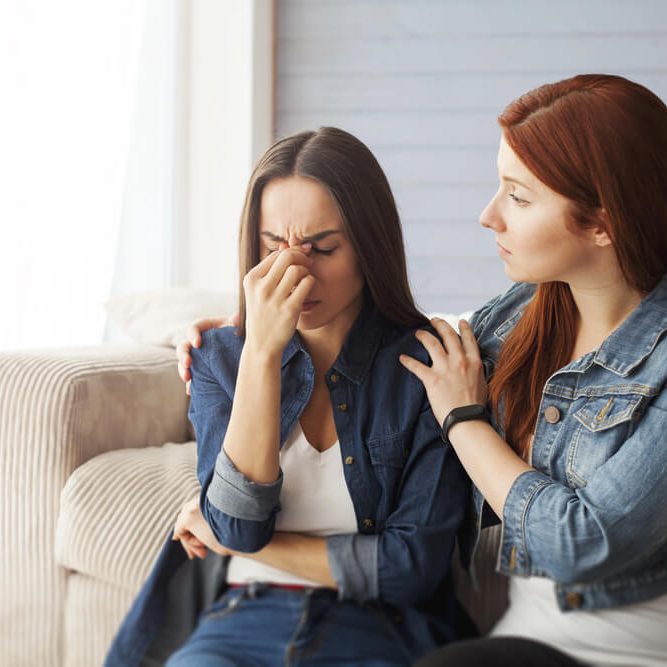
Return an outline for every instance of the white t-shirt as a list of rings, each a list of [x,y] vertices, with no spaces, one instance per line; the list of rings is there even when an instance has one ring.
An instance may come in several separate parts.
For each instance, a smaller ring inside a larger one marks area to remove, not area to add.
[[[596,667],[664,667],[667,663],[667,594],[641,603],[593,611],[578,610],[563,612],[558,608],[553,582],[546,578],[534,577],[511,577],[509,591],[510,606],[491,632],[493,636],[508,635],[524,637],[545,642],[574,657]]]
[[[344,476],[339,441],[321,453],[307,441],[298,421],[280,451],[280,466],[283,472],[283,484],[280,497],[281,509],[276,518],[275,531],[295,532],[319,536],[357,532],[357,519]],[[315,582],[241,556],[232,556],[228,566],[227,583],[243,584],[255,581],[311,586],[322,586]]]

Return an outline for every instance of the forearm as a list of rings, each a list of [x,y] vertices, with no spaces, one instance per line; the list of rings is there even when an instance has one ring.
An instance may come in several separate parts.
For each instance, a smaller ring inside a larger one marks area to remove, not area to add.
[[[280,423],[280,355],[263,355],[246,346],[242,352],[230,420],[223,445],[225,451],[238,470],[254,483],[267,484],[275,481],[279,475]]]
[[[467,421],[456,424],[449,430],[448,438],[468,474],[498,517],[502,517],[505,501],[513,484],[521,474],[533,468],[520,458],[489,424],[482,421]]]
[[[329,566],[325,538],[304,535],[295,533],[275,532],[269,544],[258,552],[243,555],[268,565],[317,582],[326,587],[337,588]]]

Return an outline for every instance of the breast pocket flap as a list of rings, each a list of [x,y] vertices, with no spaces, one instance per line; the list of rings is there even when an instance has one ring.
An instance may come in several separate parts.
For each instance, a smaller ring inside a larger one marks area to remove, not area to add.
[[[406,436],[402,433],[392,435],[371,440],[373,441],[368,441],[367,446],[371,463],[375,466],[386,466],[402,468],[407,460],[408,452]]]
[[[601,431],[611,428],[623,422],[630,421],[641,407],[645,397],[640,394],[623,394],[590,398],[575,414],[575,418],[587,429],[594,432]]]

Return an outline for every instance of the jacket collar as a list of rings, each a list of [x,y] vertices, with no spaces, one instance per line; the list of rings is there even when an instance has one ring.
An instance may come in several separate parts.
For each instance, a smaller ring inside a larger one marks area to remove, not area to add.
[[[598,349],[592,361],[621,376],[628,376],[652,352],[659,340],[667,330],[667,274],[665,274],[656,286],[640,303],[615,331],[609,335]]]
[[[387,320],[382,316],[369,298],[366,295],[360,312],[348,333],[342,348],[332,368],[356,384],[363,382],[373,362],[381,341],[383,331],[387,326]],[[282,367],[288,364],[298,352],[302,352],[308,355],[301,337],[297,331],[284,350],[282,357]]]
[[[627,376],[647,358],[667,329],[667,274],[665,274],[654,288],[640,303],[615,331],[606,338],[592,357],[588,357],[577,370],[586,370],[593,362],[620,376]],[[521,308],[515,312],[494,331],[495,335],[504,341],[521,316],[525,306],[524,303]]]

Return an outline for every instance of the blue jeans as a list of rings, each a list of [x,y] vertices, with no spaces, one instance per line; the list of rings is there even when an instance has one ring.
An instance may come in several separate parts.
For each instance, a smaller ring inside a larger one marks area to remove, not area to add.
[[[165,667],[258,667],[336,665],[367,667],[393,667],[410,665],[416,656],[409,655],[385,611],[375,606],[362,606],[352,602],[338,601],[335,591],[324,589],[289,590],[253,584],[247,587],[230,589],[201,615],[197,626],[184,645],[170,657]]]

